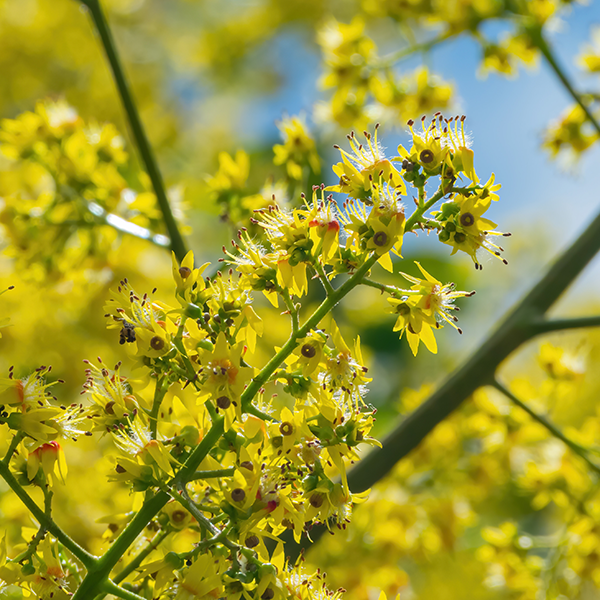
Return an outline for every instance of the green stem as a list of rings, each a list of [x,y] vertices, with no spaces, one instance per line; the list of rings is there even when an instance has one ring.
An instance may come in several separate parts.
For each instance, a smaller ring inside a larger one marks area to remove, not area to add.
[[[234,466],[229,468],[211,470],[197,471],[190,477],[189,481],[204,480],[204,479],[226,477],[230,477],[234,475],[235,471]]]
[[[128,590],[123,589],[110,580],[106,580],[103,584],[102,588],[104,592],[109,593],[120,598],[127,600],[146,600],[145,598]]]
[[[537,413],[517,397],[507,388],[496,379],[490,384],[503,394],[512,402],[526,412],[533,419],[544,427],[555,437],[559,439],[588,464],[596,473],[600,474],[600,466],[591,460],[588,455],[586,449],[567,437],[552,423],[545,417]]]
[[[135,102],[131,93],[112,34],[99,0],[81,0],[89,9],[91,16],[102,43],[124,108],[141,157],[153,187],[171,242],[171,248],[180,262],[187,253],[186,247],[170,207],[161,173],[145,131]]]
[[[327,295],[334,293],[334,289],[329,280],[322,264],[320,263],[318,257],[314,263],[314,267],[324,288]]]
[[[279,292],[285,303],[291,318],[292,326],[292,335],[295,335],[299,327],[299,317],[297,308],[294,305],[292,297],[287,289],[281,289],[281,291]]]
[[[150,430],[152,439],[157,439],[158,416],[161,404],[168,389],[168,384],[165,386],[166,378],[164,375],[157,380],[153,402],[149,417],[150,421]]]
[[[540,319],[534,322],[533,326],[535,330],[535,335],[567,330],[594,327],[600,326],[600,316],[593,316],[570,318],[546,319]]]
[[[379,258],[376,254],[373,254],[346,282],[326,298],[298,330],[295,335],[292,335],[284,345],[251,382],[241,395],[242,407],[245,412],[250,412],[252,401],[261,388],[282,363],[294,350],[298,344],[298,340],[306,336],[333,308],[338,302],[360,283]]]
[[[381,58],[374,66],[376,68],[386,68],[405,58],[419,52],[426,52],[453,37],[454,37],[454,33],[448,31],[428,41],[405,48],[399,50]]]
[[[442,187],[442,184],[440,186],[434,195],[430,199],[430,200],[418,206],[411,216],[406,222],[405,229],[405,233],[413,230],[415,226],[420,220],[422,216],[428,209],[432,207],[441,199],[447,194]]]
[[[137,556],[129,563],[114,577],[113,581],[117,584],[126,579],[134,570],[138,568],[145,558],[162,543],[171,532],[171,529],[165,528],[158,532],[143,550],[141,550]]]
[[[28,545],[26,550],[12,560],[12,562],[19,563],[28,559],[34,554],[40,542],[44,537],[47,531],[46,525],[40,525],[39,529],[32,541]],[[52,492],[47,486],[42,489],[44,496],[44,512],[48,519],[51,520],[51,510]]]
[[[476,349],[466,362],[446,379],[430,398],[392,429],[383,441],[383,448],[374,449],[349,471],[348,476],[350,488],[355,492],[365,491],[390,472],[395,464],[410,452],[442,421],[463,403],[476,389],[493,381],[497,366],[522,344],[539,333],[535,324],[565,291],[600,249],[600,213],[575,241],[550,267],[545,274],[499,324],[496,329],[480,347]]]
[[[49,532],[66,548],[90,571],[97,563],[98,559],[89,553],[80,546],[57,525],[33,500],[22,487],[10,471],[8,467],[4,462],[0,462],[0,475],[42,526]]]
[[[394,286],[381,283],[365,277],[360,284],[380,290],[383,294],[384,291],[394,297],[413,294],[420,293],[419,291],[411,290],[405,290]]]
[[[158,491],[155,495],[147,499],[139,511],[107,551],[94,565],[94,569],[88,569],[88,573],[71,600],[86,600],[98,593],[100,587],[107,579],[109,574],[122,557],[126,551],[155,515],[163,508],[170,498],[166,492]],[[184,465],[170,482],[169,486],[187,482],[199,465],[216,443],[223,433],[224,425],[224,417],[217,416],[208,432],[189,457]]]
[[[596,131],[600,136],[600,124],[593,115],[581,96],[572,85],[561,66],[558,63],[550,47],[544,37],[540,26],[536,26],[528,29],[528,33],[533,42],[535,43],[550,66],[571,96],[584,112],[587,118]]]
[[[25,435],[22,431],[18,431],[13,437],[11,441],[8,449],[2,461],[6,465],[8,466],[13,455],[19,443],[24,439]]]

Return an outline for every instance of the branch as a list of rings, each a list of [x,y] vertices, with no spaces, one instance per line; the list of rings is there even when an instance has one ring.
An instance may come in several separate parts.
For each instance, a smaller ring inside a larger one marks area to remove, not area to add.
[[[152,551],[158,547],[171,532],[171,529],[165,528],[158,532],[145,548],[140,551],[123,569],[114,577],[113,581],[117,584],[124,580],[130,574],[139,567],[142,562]]]
[[[438,45],[456,36],[456,34],[450,31],[448,31],[426,42],[410,46],[391,53],[386,56],[381,58],[374,66],[377,68],[386,68],[391,66],[397,62],[418,52],[426,52]]]
[[[542,278],[500,324],[490,338],[485,341],[458,370],[453,373],[430,398],[395,427],[383,441],[383,448],[373,450],[351,469],[348,476],[350,488],[355,492],[364,491],[389,473],[395,464],[417,446],[429,432],[455,410],[480,386],[493,383],[497,366],[523,343],[539,333],[535,324],[571,284],[600,249],[600,213],[589,225],[582,234],[548,270]]]
[[[94,202],[88,202],[88,209],[99,223],[107,225],[118,231],[150,242],[159,247],[167,248],[171,246],[169,238],[161,234],[155,234],[150,230],[127,220],[113,213],[108,212],[98,204]],[[76,224],[80,227],[85,226],[87,223],[83,221]]]
[[[545,417],[537,413],[513,394],[509,389],[504,386],[496,379],[491,385],[507,397],[512,402],[530,415],[533,419],[544,427],[555,437],[559,439],[586,462],[596,473],[600,474],[600,466],[591,460],[588,455],[586,449],[568,438],[552,423]]]
[[[122,598],[126,600],[145,600],[145,598],[135,593],[120,587],[110,580],[106,580],[103,585],[103,591],[117,597]]]
[[[583,100],[581,95],[576,91],[563,70],[558,63],[549,45],[543,36],[541,27],[538,26],[527,29],[528,33],[532,40],[537,46],[549,65],[572,97],[584,112],[588,120],[600,136],[600,124],[592,114],[590,110]]]
[[[600,315],[595,315],[593,316],[570,318],[561,318],[548,320],[546,319],[540,319],[532,323],[532,325],[535,330],[534,336],[552,332],[583,328],[596,327],[600,326]]]
[[[186,247],[168,201],[162,176],[139,115],[138,109],[131,93],[111,31],[101,6],[100,0],[80,0],[89,10],[96,29],[99,35],[112,71],[113,76],[135,140],[141,157],[153,187],[171,242],[171,248],[180,262],[187,253]]]
[[[130,546],[151,520],[165,505],[170,497],[165,491],[158,491],[155,495],[146,500],[142,507],[102,557],[96,563],[93,570],[89,570],[87,575],[74,595],[71,600],[87,600],[99,591],[103,582],[107,580],[109,574]],[[223,434],[224,426],[224,417],[217,416],[212,426],[200,443],[188,458],[185,464],[167,485],[171,486],[187,482],[199,465]]]
[[[34,501],[18,482],[9,469],[8,465],[0,461],[0,475],[42,526],[49,532],[83,564],[89,572],[97,563],[98,559],[89,553],[80,546],[57,525]]]

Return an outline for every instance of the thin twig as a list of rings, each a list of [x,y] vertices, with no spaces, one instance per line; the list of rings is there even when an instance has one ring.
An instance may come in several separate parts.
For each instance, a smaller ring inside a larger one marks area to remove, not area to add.
[[[103,11],[100,0],[81,0],[88,8],[97,31],[100,37],[107,58],[124,108],[141,157],[153,187],[171,242],[171,248],[180,262],[187,253],[186,247],[171,209],[167,195],[163,179],[140,117],[137,106],[132,95],[111,30]]]
[[[537,413],[515,395],[496,379],[490,384],[504,395],[517,406],[529,414],[529,416],[544,427],[555,437],[559,439],[586,462],[596,473],[600,474],[600,466],[590,459],[586,449],[564,435],[560,429],[544,416]]]

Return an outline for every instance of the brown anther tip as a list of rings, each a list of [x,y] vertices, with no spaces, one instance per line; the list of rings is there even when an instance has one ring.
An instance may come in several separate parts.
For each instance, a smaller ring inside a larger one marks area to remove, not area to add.
[[[339,150],[340,150],[340,146],[336,144],[334,144],[333,147],[334,149]]]
[[[508,265],[508,261],[506,259],[502,259],[502,262],[506,265]]]
[[[509,232],[501,234],[504,236],[502,237],[510,237],[512,234]]]
[[[457,328],[458,333],[462,335],[463,334],[463,330],[461,328]]]
[[[8,290],[13,290],[15,286],[13,285],[12,285],[8,287]]]

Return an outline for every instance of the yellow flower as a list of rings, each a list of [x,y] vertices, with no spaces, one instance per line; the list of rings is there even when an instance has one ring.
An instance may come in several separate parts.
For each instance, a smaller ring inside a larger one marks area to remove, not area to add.
[[[43,472],[51,486],[54,484],[54,479],[57,478],[60,482],[64,484],[67,473],[67,466],[63,450],[56,440],[39,445],[35,450],[29,452],[29,456],[27,460],[27,475],[29,480],[33,480],[41,466]]]
[[[209,553],[200,555],[186,571],[181,582],[177,585],[177,593],[174,600],[214,600],[222,595],[223,588],[222,575],[225,570],[225,562],[216,559]]]
[[[285,164],[289,177],[300,182],[302,178],[302,166],[309,165],[313,173],[318,174],[320,171],[320,162],[314,139],[309,134],[303,118],[296,116],[282,120],[277,125],[281,132],[284,142],[283,146],[278,144],[273,147],[275,156],[273,162],[277,165]]]
[[[386,159],[377,139],[378,127],[376,125],[374,135],[364,131],[366,145],[359,144],[353,131],[348,138],[353,153],[349,153],[337,146],[333,146],[339,150],[342,156],[342,162],[333,166],[333,171],[339,178],[339,183],[326,189],[346,194],[351,198],[370,202],[370,198],[373,194],[372,188],[375,180],[383,179],[389,186],[395,189],[397,194],[406,194],[406,187],[400,174],[390,160]]]

